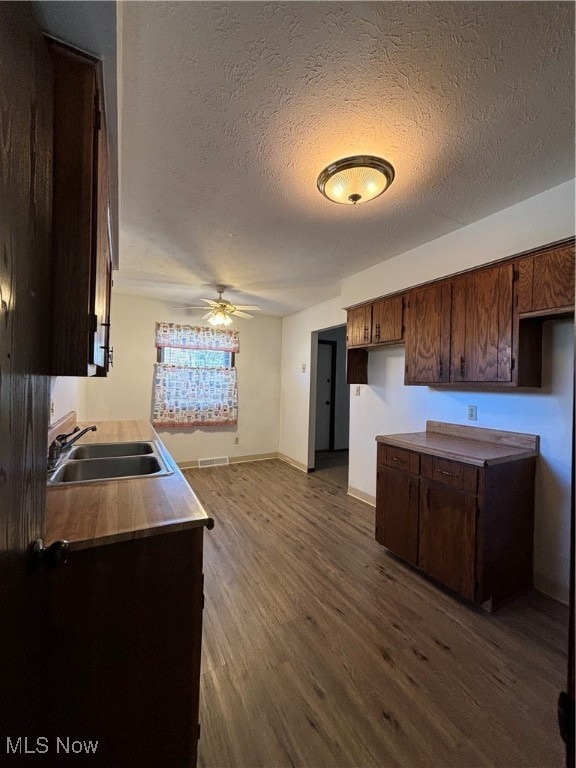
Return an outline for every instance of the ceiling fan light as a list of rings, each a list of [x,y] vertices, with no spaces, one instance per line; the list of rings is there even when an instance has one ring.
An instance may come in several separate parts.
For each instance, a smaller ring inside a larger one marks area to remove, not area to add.
[[[374,199],[382,194],[391,184],[395,175],[393,166],[385,160],[374,156],[360,155],[339,160],[331,164],[320,173],[317,181],[317,185],[320,192],[331,201],[343,204],[354,205]]]
[[[209,323],[214,326],[227,326],[232,324],[233,320],[231,316],[231,313],[227,311],[222,307],[218,307],[213,310],[208,319]]]

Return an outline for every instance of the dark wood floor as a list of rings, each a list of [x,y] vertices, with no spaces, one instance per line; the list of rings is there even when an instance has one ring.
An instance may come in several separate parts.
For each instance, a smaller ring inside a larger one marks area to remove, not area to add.
[[[373,539],[373,508],[349,497],[342,488],[276,460],[185,472],[216,525],[205,537],[205,614],[200,716],[202,727],[199,757],[200,768],[354,767],[463,768],[494,766],[501,768],[562,766],[563,751],[556,724],[556,700],[565,678],[567,638],[567,609],[535,592],[488,616],[444,593],[386,553]]]

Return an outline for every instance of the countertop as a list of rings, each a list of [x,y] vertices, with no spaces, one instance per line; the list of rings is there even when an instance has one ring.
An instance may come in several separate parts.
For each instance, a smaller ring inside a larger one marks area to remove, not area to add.
[[[482,467],[533,457],[539,455],[539,436],[528,434],[450,424],[432,421],[426,421],[426,431],[412,433],[381,435],[376,437],[377,442]]]
[[[72,549],[83,549],[133,539],[175,532],[194,527],[206,526],[212,527],[213,521],[206,513],[180,470],[151,425],[144,421],[95,422],[98,431],[85,434],[76,445],[98,442],[153,440],[160,444],[167,462],[174,473],[163,477],[143,477],[59,486],[48,486],[44,537],[46,546],[59,539],[69,540]],[[90,424],[78,424],[81,428]]]

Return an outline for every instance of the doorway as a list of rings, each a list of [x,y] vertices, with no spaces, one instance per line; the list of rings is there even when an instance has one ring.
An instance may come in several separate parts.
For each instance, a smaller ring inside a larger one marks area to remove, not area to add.
[[[349,389],[346,383],[346,325],[317,332],[315,419],[314,461],[314,471],[320,473],[323,479],[329,480],[347,488],[348,484],[349,412]]]

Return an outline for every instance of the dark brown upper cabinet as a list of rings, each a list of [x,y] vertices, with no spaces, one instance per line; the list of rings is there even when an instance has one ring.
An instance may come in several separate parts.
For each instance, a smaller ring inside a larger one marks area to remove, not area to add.
[[[372,305],[363,305],[363,306],[347,310],[347,347],[362,347],[371,344],[372,338]]]
[[[411,291],[408,295],[405,342],[406,350],[405,384],[432,384],[449,382],[450,365],[451,282],[445,281]]]
[[[452,281],[451,352],[450,381],[455,383],[466,382],[512,382],[512,340],[513,318],[512,314],[513,266],[509,264],[467,274]]]
[[[372,304],[372,344],[384,344],[401,343],[403,340],[403,304],[404,300],[402,295],[391,296],[391,297],[378,300]]]
[[[517,287],[515,309],[521,315],[556,315],[574,312],[575,282],[575,248],[573,242],[519,260],[515,265],[517,272]]]
[[[97,60],[49,38],[48,42],[53,61],[55,78],[54,137],[53,276],[53,326],[52,375],[106,375],[110,358],[111,218],[106,133],[100,65]]]

